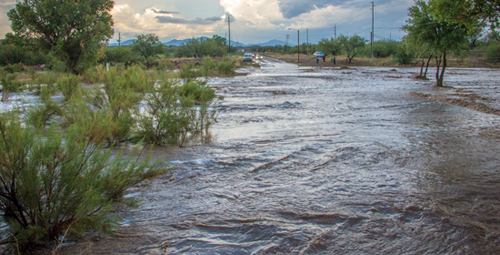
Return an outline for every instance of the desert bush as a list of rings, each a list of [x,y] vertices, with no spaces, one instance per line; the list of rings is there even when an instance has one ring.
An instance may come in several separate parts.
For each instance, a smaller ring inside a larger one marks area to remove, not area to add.
[[[179,74],[181,79],[185,79],[187,83],[188,82],[200,76],[199,70],[195,69],[194,63],[191,61],[190,63],[184,64],[180,66],[180,70]]]
[[[39,92],[41,103],[34,107],[32,107],[28,113],[28,117],[27,121],[28,125],[39,128],[44,127],[55,117],[61,115],[63,110],[62,106],[52,100],[52,96],[53,92],[49,86],[42,86]]]
[[[228,59],[224,59],[223,61],[217,63],[217,68],[219,77],[220,76],[231,76],[235,74],[235,63],[236,61]]]
[[[63,101],[64,102],[68,101],[74,94],[79,92],[80,88],[80,77],[72,74],[66,74],[68,75],[64,75],[57,80],[57,88],[63,95],[64,96]]]
[[[50,96],[57,92],[57,81],[61,76],[61,74],[53,72],[49,72],[45,73],[36,75],[36,80],[35,84],[31,86],[31,88],[34,92],[34,94],[39,95],[41,94],[43,88],[44,88],[48,91],[45,92],[50,92]]]
[[[137,108],[138,103],[142,100],[146,92],[151,91],[155,83],[155,78],[151,77],[138,66],[132,66],[119,75],[116,67],[112,67],[109,72],[103,72],[102,79],[104,87],[95,86],[89,93],[88,100],[95,108],[101,110],[105,109],[110,111],[112,115],[112,119],[116,124],[118,128],[109,139],[109,143],[112,144],[128,139],[130,135],[131,129],[135,122],[132,114]]]
[[[217,63],[210,57],[204,57],[201,63],[200,70],[200,75],[202,75],[204,77],[210,77],[214,75],[214,72],[217,67]]]
[[[141,140],[147,143],[159,145],[169,143],[176,143],[180,138],[181,131],[188,121],[188,119],[185,111],[178,102],[179,98],[177,93],[178,87],[173,80],[164,76],[159,79],[153,92],[147,94],[145,98],[146,104],[145,111],[137,115],[137,129],[134,140]]]
[[[492,63],[500,63],[500,43],[496,43],[492,44],[487,48],[486,57],[487,62]]]
[[[16,114],[0,115],[0,177],[2,181],[0,188],[0,210],[3,214],[5,222],[9,225],[12,236],[9,241],[16,242],[24,251],[37,244],[57,241],[63,235],[68,232],[77,234],[87,230],[108,231],[111,225],[111,218],[106,216],[112,203],[120,199],[126,189],[164,171],[149,159],[139,161],[132,157],[119,153],[113,156],[113,150],[105,150],[99,140],[102,130],[108,124],[97,121],[91,121],[87,118],[68,127],[64,135],[56,130],[55,124],[46,130],[22,126]]]
[[[17,73],[26,71],[25,70],[24,65],[22,63],[18,63],[16,64],[9,64],[3,67],[4,71],[12,74],[13,73]]]
[[[138,117],[135,141],[141,140],[145,142],[159,145],[168,143],[172,144],[177,143],[180,147],[188,140],[199,135],[203,137],[208,135],[208,129],[215,121],[215,110],[210,111],[215,94],[214,90],[207,86],[205,82],[195,81],[191,81],[182,85],[178,85],[172,78],[163,75],[158,81],[154,91],[146,95],[146,106],[143,112],[135,115]]]
[[[410,48],[402,46],[399,46],[397,50],[395,56],[394,56],[397,61],[399,65],[407,65],[411,63],[415,59],[415,55],[413,50]]]
[[[188,119],[181,131],[181,140],[179,141],[181,146],[186,140],[190,140],[197,136],[201,136],[202,141],[210,137],[209,133],[209,129],[216,121],[215,114],[216,116],[216,110],[212,107],[213,101],[215,98],[215,91],[206,85],[206,82],[198,81],[191,81],[179,87],[179,93],[180,98],[179,100],[183,108],[187,110]]]
[[[0,79],[4,92],[17,92],[21,89],[22,83],[18,81],[16,81],[17,75],[16,73],[12,73],[14,74],[9,74],[3,75]]]
[[[200,38],[196,39],[194,38],[186,43],[180,46],[175,48],[174,56],[179,58],[184,57],[203,57],[207,56],[214,57],[220,57],[224,56],[227,52],[226,39],[216,35],[211,38]]]

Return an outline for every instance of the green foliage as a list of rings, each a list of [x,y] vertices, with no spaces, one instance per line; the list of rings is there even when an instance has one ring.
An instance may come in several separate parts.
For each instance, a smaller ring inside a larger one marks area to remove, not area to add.
[[[217,76],[228,77],[226,76],[231,76],[235,74],[235,63],[237,62],[228,58],[225,58],[224,60],[217,63],[217,69],[218,73]]]
[[[167,76],[163,76],[158,79],[157,85],[152,93],[147,94],[145,112],[138,114],[137,129],[135,140],[141,140],[147,143],[151,143],[159,145],[167,143],[176,143],[182,146],[185,141],[196,136],[208,137],[208,128],[215,123],[215,110],[210,110],[215,94],[214,90],[202,82],[196,81],[190,81],[180,86]]]
[[[104,84],[104,88],[96,87],[92,90],[88,98],[89,102],[98,109],[102,110],[106,110],[111,113],[112,119],[116,124],[117,128],[108,139],[109,144],[117,143],[128,138],[135,121],[131,115],[137,108],[138,103],[143,99],[145,93],[152,90],[154,86],[155,80],[150,77],[138,66],[134,66],[129,68],[120,75],[115,67],[110,68],[110,72],[103,72],[101,79]]]
[[[486,58],[487,62],[496,64],[500,63],[500,43],[495,43],[497,44],[491,44],[487,49]]]
[[[215,35],[210,39],[204,39],[202,38],[198,39],[194,39],[194,38],[185,44],[176,48],[174,55],[179,58],[182,57],[203,57],[207,56],[214,57],[220,57],[224,56],[227,52],[227,48],[226,39],[216,35]]]
[[[343,52],[346,54],[347,60],[350,64],[351,63],[353,58],[363,49],[367,40],[362,38],[361,37],[356,35],[354,36],[348,37],[350,36],[339,35],[338,40],[342,46]]]
[[[63,101],[69,101],[74,94],[79,92],[80,88],[80,81],[79,76],[68,74],[69,75],[64,75],[57,80],[57,88],[63,95],[64,96]]]
[[[407,23],[403,28],[408,34],[407,38],[411,44],[416,45],[422,49],[429,50],[431,54],[436,57],[436,63],[438,67],[436,75],[436,80],[438,87],[443,85],[444,70],[446,69],[447,53],[451,51],[457,53],[468,48],[468,44],[467,29],[463,26],[456,23],[441,22],[429,12],[431,7],[424,1],[420,0],[416,1],[415,5],[409,8],[409,14],[410,18]],[[443,63],[443,68],[440,73],[439,68]]]
[[[395,55],[395,59],[396,58],[399,65],[407,65],[411,63],[414,59],[415,58],[413,50],[405,45],[401,45],[401,46],[397,48]]]
[[[102,63],[108,63],[112,64],[123,63],[128,63],[128,62],[133,60],[134,59],[131,55],[131,48],[129,47],[106,47],[104,51],[103,57],[100,58],[99,62]]]
[[[107,128],[108,122],[105,118],[92,119],[83,115],[77,122],[69,126],[64,134],[56,129],[54,125],[45,131],[35,128],[22,126],[14,112],[9,115],[3,114],[0,118],[0,178],[2,182],[0,189],[0,209],[3,213],[5,222],[11,227],[12,234],[21,249],[26,250],[41,242],[55,241],[68,230],[72,233],[79,233],[85,230],[109,231],[111,224],[110,218],[106,216],[112,203],[120,199],[126,189],[165,171],[155,163],[151,163],[149,158],[139,161],[132,157],[119,153],[113,156],[113,150],[105,150],[99,140],[103,137],[101,133]]]
[[[141,35],[137,35],[137,39],[133,44],[131,49],[132,51],[137,53],[143,57],[147,60],[148,58],[153,57],[159,54],[163,53],[163,45],[159,40],[158,36],[157,36],[153,34],[145,34]]]
[[[199,70],[198,74],[204,77],[208,77],[223,76],[221,77],[231,76],[235,74],[235,67],[236,61],[232,60],[229,58],[225,58],[221,61],[217,62],[210,57],[204,57]],[[181,77],[188,75],[183,75],[189,70],[185,69],[183,74],[181,66]],[[194,77],[189,77],[192,78]]]
[[[5,72],[12,73],[17,73],[22,72],[26,69],[24,69],[24,65],[22,63],[19,63],[15,64],[9,64],[3,67],[3,69]]]
[[[194,63],[191,61],[190,63],[184,64],[180,66],[180,73],[179,71],[180,78],[185,79],[187,82],[200,76],[199,71],[195,69]]]
[[[17,3],[15,8],[9,11],[8,16],[12,23],[11,27],[15,34],[31,45],[35,49],[39,49],[47,53],[52,52],[62,61],[66,64],[69,70],[80,73],[97,60],[98,53],[101,49],[102,43],[107,42],[113,34],[113,22],[110,12],[114,4],[113,0],[72,0],[68,1],[50,0],[24,0]]]
[[[373,56],[379,58],[384,58],[389,57],[395,55],[398,51],[400,44],[400,43],[395,41],[389,40],[382,40],[380,41],[375,41],[373,44]],[[371,56],[371,47],[365,47],[366,52],[365,55],[367,56]]]
[[[476,29],[478,25],[484,25],[489,24],[493,30],[499,27],[500,23],[500,1],[496,0],[431,0],[429,3],[429,7],[428,11],[440,22],[444,22],[453,24],[464,25],[471,33]]]
[[[16,73],[12,74],[3,75],[0,80],[2,86],[4,91],[11,92],[17,92],[21,89],[20,88],[22,85],[23,84],[18,81],[16,81],[17,75]]]
[[[153,92],[148,94],[145,99],[146,103],[145,112],[141,114],[135,114],[138,116],[137,129],[135,140],[141,140],[147,143],[159,145],[167,143],[176,143],[180,138],[181,130],[188,122],[186,112],[178,102],[179,98],[177,92],[177,87],[172,80],[164,76],[158,80],[158,82]]]
[[[41,104],[37,105],[29,110],[28,115],[27,123],[31,126],[39,128],[45,127],[50,121],[52,121],[55,116],[61,115],[63,110],[61,106],[57,103],[52,100],[53,88],[49,86],[42,86],[39,92],[40,94]]]
[[[339,55],[342,54],[342,45],[339,39],[336,40],[332,38],[328,39],[325,38],[319,41],[318,45],[318,49],[324,53],[327,54],[335,55]]]

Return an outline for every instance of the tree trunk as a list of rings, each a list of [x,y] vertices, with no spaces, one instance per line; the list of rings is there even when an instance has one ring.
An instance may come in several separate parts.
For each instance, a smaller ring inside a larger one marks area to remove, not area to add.
[[[441,86],[442,84],[439,83],[440,79],[439,78],[440,70],[441,60],[441,56],[436,56],[436,58],[435,56],[437,69],[436,74],[436,84],[437,86]]]
[[[443,67],[441,71],[441,73],[439,79],[438,86],[443,86],[444,77],[446,66],[447,68],[446,52],[444,52],[443,55]]]
[[[433,56],[432,53],[427,61],[426,68],[424,75],[424,78],[428,78],[426,77],[427,75],[429,64]]]
[[[420,71],[419,77],[423,77],[422,74],[423,74],[423,70],[425,63],[424,59],[423,61],[422,59],[422,63]]]

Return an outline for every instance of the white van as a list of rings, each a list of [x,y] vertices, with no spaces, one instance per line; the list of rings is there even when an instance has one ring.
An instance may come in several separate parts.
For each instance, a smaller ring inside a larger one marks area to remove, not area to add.
[[[246,61],[252,62],[253,59],[252,58],[253,54],[249,53],[245,53],[243,58],[243,62],[248,62]]]

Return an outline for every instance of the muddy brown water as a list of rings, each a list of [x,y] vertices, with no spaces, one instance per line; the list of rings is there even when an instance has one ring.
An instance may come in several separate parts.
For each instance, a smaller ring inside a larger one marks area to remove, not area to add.
[[[411,68],[300,69],[293,65],[265,58],[260,69],[251,69],[248,76],[214,79],[209,81],[225,99],[217,103],[218,122],[212,129],[213,141],[205,145],[186,148],[155,148],[154,155],[170,161],[176,169],[147,186],[133,188],[127,196],[139,199],[139,207],[117,213],[122,219],[114,237],[95,238],[69,245],[62,250],[66,253],[115,254],[498,254],[500,250],[500,142],[500,117],[411,95],[412,91],[453,96],[453,89],[435,89],[431,82],[414,80],[410,77],[419,70]],[[447,77],[448,84],[457,88],[468,89],[486,97],[499,98],[500,72],[490,69],[452,69]],[[491,100],[488,104],[496,106],[497,102]]]

